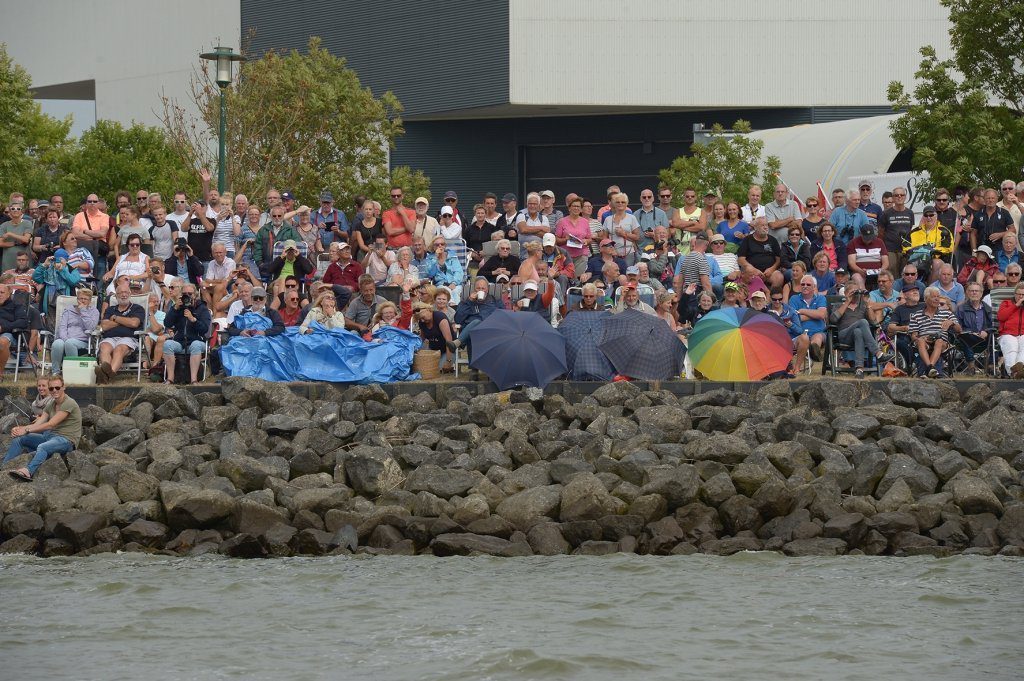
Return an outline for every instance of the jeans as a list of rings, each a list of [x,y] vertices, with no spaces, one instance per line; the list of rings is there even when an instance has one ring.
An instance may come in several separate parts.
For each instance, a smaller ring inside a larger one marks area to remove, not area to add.
[[[169,339],[164,342],[163,349],[165,355],[179,354],[183,352],[183,348],[182,344],[172,339]],[[204,342],[196,340],[190,343],[188,347],[188,355],[202,355],[206,350]]]
[[[34,476],[37,469],[53,454],[66,453],[74,449],[73,443],[65,437],[57,434],[50,430],[39,433],[30,433],[13,439],[3,460],[3,464],[22,454],[25,449],[35,450],[35,455],[27,466],[30,475]]]
[[[471,331],[483,321],[480,319],[475,319],[465,324],[461,329],[458,336],[461,345],[465,346],[469,342]]]
[[[980,338],[977,334],[968,332],[960,335],[957,338],[958,343],[964,353],[964,357],[967,362],[974,362],[976,352],[985,353],[989,340]]]
[[[62,362],[65,355],[74,356],[80,353],[88,347],[88,341],[73,339],[57,339],[53,341],[51,348],[52,374],[59,375],[62,373]]]
[[[871,331],[869,323],[864,318],[838,332],[838,341],[843,344],[853,344],[855,352],[854,363],[856,368],[864,368],[866,356],[865,350],[870,351],[871,355],[875,355],[878,350],[877,343]]]

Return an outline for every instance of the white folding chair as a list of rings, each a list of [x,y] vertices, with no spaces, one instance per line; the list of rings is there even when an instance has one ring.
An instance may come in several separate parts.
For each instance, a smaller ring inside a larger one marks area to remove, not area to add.
[[[53,333],[45,329],[39,331],[43,346],[43,358],[40,364],[41,369],[46,372],[51,373],[53,369],[52,356],[52,346],[53,342],[56,338],[56,333],[63,315],[65,311],[74,307],[77,303],[77,297],[73,295],[60,295],[56,297],[54,305],[55,314],[54,329]]]

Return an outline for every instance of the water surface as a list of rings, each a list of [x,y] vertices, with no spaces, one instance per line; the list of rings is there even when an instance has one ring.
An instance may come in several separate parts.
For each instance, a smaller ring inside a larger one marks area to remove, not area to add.
[[[766,552],[731,556],[642,557],[636,556],[524,558],[340,557],[243,561],[212,557],[181,559],[131,554],[49,559],[0,557],[0,679],[374,679],[385,680],[666,679],[1021,679],[1024,671],[1024,560],[1001,558],[790,558]]]

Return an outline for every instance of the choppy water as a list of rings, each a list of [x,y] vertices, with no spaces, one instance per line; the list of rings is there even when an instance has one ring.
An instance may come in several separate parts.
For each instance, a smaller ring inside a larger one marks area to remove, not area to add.
[[[73,559],[0,558],[0,678],[5,679],[430,679],[790,679],[1020,679],[1024,674],[1024,560],[973,557],[900,559],[855,557],[790,559],[776,554],[669,557],[612,556],[509,559],[416,557],[288,559],[243,562],[221,558],[173,559],[134,554]]]

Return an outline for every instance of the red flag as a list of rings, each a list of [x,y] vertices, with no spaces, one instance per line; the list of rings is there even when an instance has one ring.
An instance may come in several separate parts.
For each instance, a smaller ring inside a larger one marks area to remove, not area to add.
[[[820,181],[816,182],[817,190],[817,194],[821,213],[827,220],[833,208],[823,188]]]

